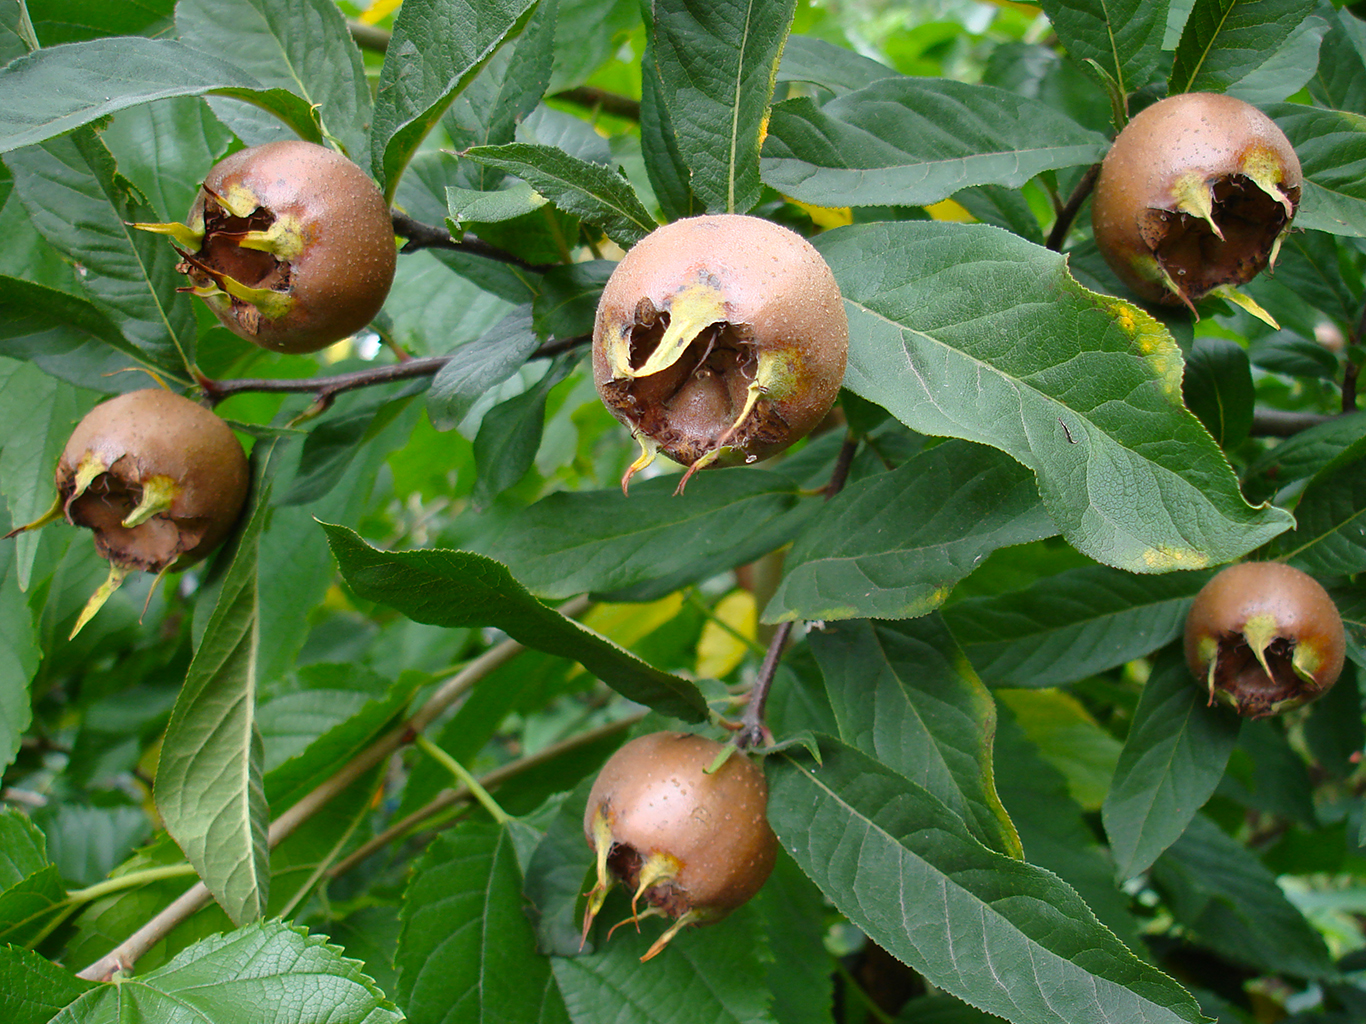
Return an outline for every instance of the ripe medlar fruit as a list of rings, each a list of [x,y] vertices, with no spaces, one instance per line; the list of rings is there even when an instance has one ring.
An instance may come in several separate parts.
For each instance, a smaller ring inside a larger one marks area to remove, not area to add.
[[[593,369],[598,391],[611,412],[631,429],[643,452],[624,474],[622,488],[661,451],[689,469],[677,486],[680,493],[693,473],[706,466],[751,463],[776,454],[806,435],[830,410],[843,380],[848,346],[848,321],[834,276],[816,249],[796,232],[758,217],[724,214],[687,218],[657,229],[631,249],[613,271],[598,304],[593,337]]]
[[[71,524],[92,529],[97,553],[111,563],[109,580],[93,595],[72,633],[73,637],[134,569],[155,573],[183,569],[207,556],[229,533],[242,513],[249,486],[248,463],[241,444],[226,423],[213,412],[175,393],[158,388],[129,392],[98,405],[79,422],[58,461],[55,476],[58,499],[47,515],[9,534],[41,526],[62,514]]]
[[[1245,101],[1221,94],[1187,93],[1163,99],[1140,112],[1120,133],[1103,162],[1093,195],[1092,216],[1095,241],[1105,259],[1122,281],[1147,301],[1172,305],[1184,304],[1194,311],[1194,303],[1216,290],[1264,316],[1252,301],[1230,292],[1272,263],[1299,204],[1302,186],[1301,164],[1286,136],[1270,118]]]
[[[300,353],[315,352],[364,328],[379,313],[391,286],[397,264],[391,212],[379,188],[355,163],[329,148],[299,140],[286,140],[241,150],[226,157],[210,170],[184,224],[138,225],[170,235],[179,243],[180,269],[191,281],[190,291],[204,299],[220,321],[237,335],[275,352]]]
[[[1345,647],[1344,627],[1338,609],[1323,587],[1302,571],[1280,562],[1248,562],[1229,566],[1214,577],[1198,592],[1186,619],[1184,645],[1186,661],[1197,679],[1208,688],[1211,703],[1218,699],[1250,719],[1270,716],[1319,698],[1335,683],[1343,667]]]
[[[597,858],[597,883],[589,894],[583,929],[585,939],[615,876],[632,889],[633,923],[646,916],[668,915],[676,920],[641,958],[646,961],[661,951],[683,926],[716,922],[750,899],[768,879],[777,855],[777,840],[766,819],[767,787],[761,768],[735,749],[715,771],[709,771],[727,749],[718,742],[689,733],[657,732],[629,741],[608,760],[592,785],[584,816],[585,835]],[[642,898],[649,909],[634,913]]]

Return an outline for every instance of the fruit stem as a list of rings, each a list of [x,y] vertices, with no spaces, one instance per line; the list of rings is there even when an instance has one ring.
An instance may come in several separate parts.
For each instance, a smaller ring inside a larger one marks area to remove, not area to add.
[[[1046,242],[1046,248],[1056,252],[1060,252],[1074,221],[1082,205],[1093,189],[1101,167],[1099,162],[1088,168],[1059,212]]]
[[[439,763],[470,791],[473,796],[498,824],[506,825],[511,819],[491,795],[468,770],[447,752],[422,733],[418,733],[415,740],[416,746]]]
[[[744,750],[757,746],[767,740],[767,731],[764,725],[764,711],[776,672],[778,662],[791,634],[793,622],[789,620],[779,624],[771,640],[751,691],[750,696],[734,739],[737,749]],[[851,431],[847,435],[832,471],[830,480],[824,489],[826,501],[832,499],[844,486],[859,444],[858,437]]]

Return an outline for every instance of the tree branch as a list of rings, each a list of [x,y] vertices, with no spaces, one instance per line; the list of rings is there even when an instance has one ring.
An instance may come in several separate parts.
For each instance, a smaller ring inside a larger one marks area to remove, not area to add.
[[[272,849],[358,779],[406,745],[474,685],[523,651],[522,645],[512,640],[506,640],[485,652],[440,686],[421,708],[406,721],[387,733],[273,821],[268,831],[268,844]],[[106,981],[117,972],[130,970],[139,958],[177,926],[210,901],[211,895],[202,881],[194,885],[107,954],[78,973],[78,977],[94,981]],[[581,615],[592,603],[585,597],[578,597],[560,606],[560,613],[570,617]]]
[[[1089,167],[1066,202],[1060,210],[1046,243],[1047,248],[1054,251],[1060,251],[1083,203],[1092,192],[1102,164],[1097,163]]]
[[[468,233],[457,239],[446,228],[424,223],[397,211],[391,211],[394,233],[408,240],[399,252],[408,253],[430,248],[461,252],[509,264],[534,273],[546,273],[554,264],[531,264],[514,255],[489,244]]]

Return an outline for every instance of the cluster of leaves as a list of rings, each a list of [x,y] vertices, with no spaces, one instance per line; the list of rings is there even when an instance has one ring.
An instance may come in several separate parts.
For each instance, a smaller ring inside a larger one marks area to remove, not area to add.
[[[961,21],[851,7],[846,20],[798,0],[406,0],[357,10],[345,0],[47,0],[0,5],[0,489],[14,524],[35,520],[51,501],[51,467],[74,421],[105,394],[161,380],[205,392],[253,444],[254,504],[231,544],[208,566],[155,593],[130,582],[74,641],[62,638],[105,570],[78,531],[55,526],[0,546],[0,754],[9,809],[0,812],[0,1013],[13,1024],[117,1021],[732,1021],[813,1024],[834,1019],[1049,1022],[1359,1020],[1366,1011],[1366,835],[1359,670],[1366,662],[1366,413],[1354,412],[1366,259],[1366,22],[1327,0],[1083,0],[967,5]],[[771,464],[701,473],[678,499],[667,476],[616,488],[633,446],[596,399],[582,344],[614,253],[662,222],[707,210],[767,215],[811,235],[842,286],[852,334],[841,424]],[[292,135],[337,145],[377,179],[398,211],[453,238],[406,251],[377,333],[316,357],[267,355],[228,333],[184,291],[170,246],[129,226],[182,218],[207,167],[232,148]],[[765,891],[721,925],[690,932],[642,968],[650,934],[577,935],[590,864],[579,821],[591,773],[629,732],[736,712],[776,622],[805,623],[779,667],[766,722],[777,738],[811,737],[766,756],[771,820],[785,851]],[[1307,177],[1302,207],[1275,272],[1248,286],[1280,328],[1214,302],[1199,320],[1134,304],[1098,257],[1084,218],[1087,176],[1128,109],[1186,89],[1234,93],[1266,109],[1296,146]],[[1191,684],[1175,644],[1189,600],[1219,564],[1250,555],[1287,559],[1330,585],[1348,624],[1350,665],[1330,696],[1284,720],[1238,723]],[[423,372],[384,376],[400,350]],[[331,393],[346,372],[374,386]],[[838,465],[848,484],[821,497]]]

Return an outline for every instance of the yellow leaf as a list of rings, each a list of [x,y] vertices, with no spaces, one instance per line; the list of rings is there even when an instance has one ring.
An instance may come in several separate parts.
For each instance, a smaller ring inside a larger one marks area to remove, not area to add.
[[[749,646],[716,622],[707,621],[698,643],[696,673],[699,678],[723,678],[739,665],[749,650]],[[715,617],[745,638],[754,639],[757,627],[757,607],[753,596],[748,590],[738,589],[722,599],[715,608]]]

